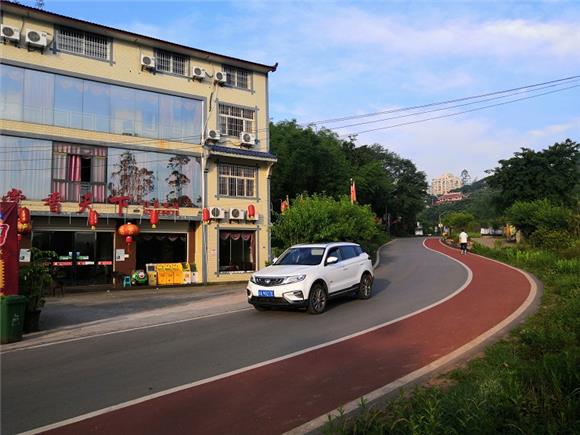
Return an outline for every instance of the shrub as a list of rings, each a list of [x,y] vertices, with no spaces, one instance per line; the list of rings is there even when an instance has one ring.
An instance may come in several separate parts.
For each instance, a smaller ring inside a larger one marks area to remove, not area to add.
[[[293,202],[288,210],[282,214],[272,228],[272,235],[274,243],[278,248],[283,248],[300,243],[308,243],[342,241],[348,241],[358,243],[364,248],[367,253],[374,257],[376,249],[386,241],[386,235],[381,231],[375,221],[375,217],[369,206],[362,206],[355,204],[351,204],[347,196],[337,200],[321,195],[300,196]]]
[[[521,230],[526,238],[539,229],[545,229],[566,231],[569,225],[571,214],[570,210],[563,207],[554,206],[547,200],[537,200],[529,202],[518,201],[511,206],[506,212],[506,216],[514,226]]]
[[[529,240],[531,245],[538,248],[541,248],[553,251],[559,251],[570,247],[572,243],[571,236],[567,231],[557,230],[552,230],[545,228],[540,228],[532,233]]]

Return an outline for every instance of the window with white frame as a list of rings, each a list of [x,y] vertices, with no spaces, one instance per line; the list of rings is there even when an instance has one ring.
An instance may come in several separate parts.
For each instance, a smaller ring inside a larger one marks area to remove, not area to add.
[[[246,89],[250,89],[250,76],[251,72],[247,70],[227,65],[223,65],[223,69],[226,74],[227,85],[238,88]]]
[[[219,195],[226,196],[249,197],[255,197],[255,190],[256,168],[247,166],[220,163],[218,169],[219,176],[218,191]]]
[[[103,60],[109,60],[110,56],[110,39],[104,36],[69,28],[60,28],[57,33],[57,49],[61,51],[82,55]]]
[[[239,137],[241,132],[245,132],[254,133],[254,126],[255,110],[244,108],[219,103],[219,125],[220,133],[224,135]]]
[[[156,50],[155,53],[156,65],[156,69],[160,71],[180,75],[187,75],[187,60],[186,56],[166,51],[160,50]]]

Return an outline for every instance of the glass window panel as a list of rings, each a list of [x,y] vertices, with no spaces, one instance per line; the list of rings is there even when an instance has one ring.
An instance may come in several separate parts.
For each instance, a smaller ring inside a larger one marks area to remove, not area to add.
[[[50,193],[51,181],[51,165],[52,143],[48,141],[0,135],[0,169],[0,192],[4,193],[13,188],[20,189],[27,198],[33,200],[39,200],[44,198]]]
[[[111,132],[120,134],[133,135],[135,132],[134,123],[135,119],[136,91],[132,89],[118,86],[111,86],[110,90],[111,120]]]
[[[24,87],[24,71],[23,69],[5,65],[0,65],[0,116],[2,119],[21,120],[22,116]]]
[[[110,97],[110,86],[105,84],[85,80],[83,90],[83,129],[107,132],[109,131]]]
[[[60,126],[64,127],[82,129],[83,97],[83,80],[58,75],[55,77],[54,106],[54,124]]]
[[[159,95],[155,93],[151,92],[136,90],[135,123],[135,131],[137,135],[147,137],[157,138],[159,135],[158,123],[159,125]]]
[[[24,100],[23,119],[29,122],[52,125],[53,121],[54,91],[54,75],[34,70],[25,70],[24,81]]]

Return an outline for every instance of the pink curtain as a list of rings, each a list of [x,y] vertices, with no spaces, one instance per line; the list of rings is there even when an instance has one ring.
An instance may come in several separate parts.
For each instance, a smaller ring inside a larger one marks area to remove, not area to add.
[[[69,155],[68,174],[67,180],[71,181],[80,181],[81,175],[81,156],[77,155]]]

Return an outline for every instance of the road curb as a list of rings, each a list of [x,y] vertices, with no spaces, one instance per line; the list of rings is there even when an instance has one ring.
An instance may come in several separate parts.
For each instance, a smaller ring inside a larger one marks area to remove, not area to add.
[[[285,435],[320,434],[322,429],[331,419],[342,417],[354,417],[364,411],[360,404],[364,404],[364,410],[377,406],[393,398],[400,389],[421,383],[439,373],[443,373],[458,362],[466,361],[485,347],[497,341],[538,309],[543,291],[543,285],[536,277],[527,272],[505,263],[477,254],[471,254],[510,268],[524,275],[530,284],[530,291],[525,301],[509,316],[495,326],[449,354],[370,393],[353,400],[330,412],[324,414],[285,433]],[[464,263],[446,254],[427,247],[424,240],[423,246],[427,249],[449,258],[471,271]],[[461,292],[456,290],[450,297],[443,299],[440,304]],[[467,288],[466,283],[459,289]]]
[[[377,268],[379,266],[380,262],[380,250],[382,249],[396,240],[397,239],[392,239],[378,248],[376,252],[376,259],[374,264],[373,265],[373,270]]]

